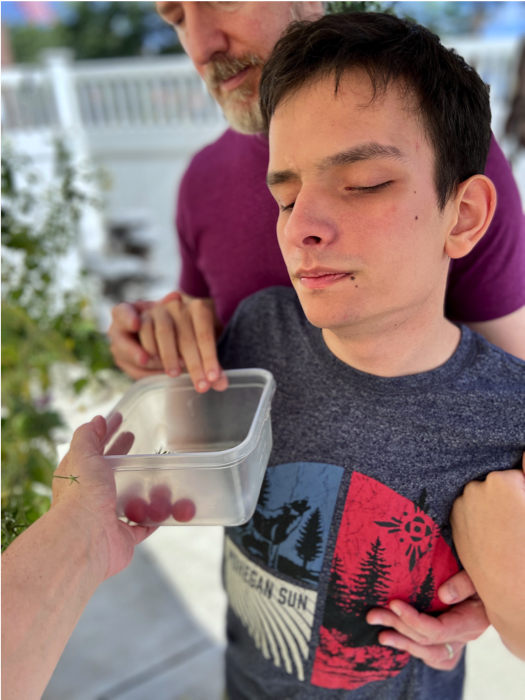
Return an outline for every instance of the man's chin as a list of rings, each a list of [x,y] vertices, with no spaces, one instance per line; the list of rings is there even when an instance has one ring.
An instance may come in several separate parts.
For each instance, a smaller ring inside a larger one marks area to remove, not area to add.
[[[251,135],[264,132],[264,126],[262,117],[256,97],[245,97],[243,98],[226,100],[221,105],[222,110],[225,117],[233,129],[238,132],[247,135]]]

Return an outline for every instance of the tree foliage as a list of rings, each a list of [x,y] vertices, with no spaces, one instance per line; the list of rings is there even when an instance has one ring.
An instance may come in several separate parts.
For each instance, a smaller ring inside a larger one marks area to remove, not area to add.
[[[39,53],[45,48],[60,47],[74,48],[76,59],[116,58],[154,54],[177,53],[183,51],[176,34],[172,28],[164,22],[156,12],[154,2],[113,2],[67,2],[69,11],[62,21],[50,27],[31,25],[14,26],[10,28],[10,36],[14,55],[17,62],[31,63],[37,61]]]
[[[3,145],[1,166],[2,188],[2,396],[2,549],[49,508],[48,493],[56,463],[54,432],[63,425],[62,416],[49,408],[50,368],[57,362],[82,364],[86,375],[76,384],[78,391],[96,371],[113,366],[106,340],[89,316],[87,301],[76,291],[63,292],[57,282],[57,264],[74,240],[87,197],[66,149],[57,143],[55,176],[52,186],[44,187],[32,170],[30,161],[17,155],[8,145]]]

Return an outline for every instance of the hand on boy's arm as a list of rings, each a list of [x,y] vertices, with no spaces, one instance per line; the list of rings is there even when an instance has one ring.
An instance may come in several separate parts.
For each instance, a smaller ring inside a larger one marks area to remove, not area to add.
[[[455,603],[451,609],[436,617],[419,612],[407,603],[397,600],[391,601],[388,608],[378,608],[368,612],[367,621],[371,624],[379,624],[393,628],[380,633],[379,639],[382,644],[406,651],[412,655],[423,660],[428,666],[441,670],[452,670],[460,660],[462,651],[466,643],[480,636],[489,624],[483,604],[480,600],[468,575],[463,571],[454,576],[439,588],[438,594],[443,603],[449,604]]]
[[[486,608],[488,617],[511,652],[525,661],[525,474],[520,468],[506,471],[490,473],[484,482],[472,482],[467,485],[462,496],[457,499],[452,510],[451,520],[454,542],[460,559],[473,581]],[[525,456],[522,464],[525,469]]]
[[[368,612],[367,621],[371,624],[380,624],[393,629],[380,632],[379,639],[382,644],[406,651],[412,655],[423,660],[428,666],[440,670],[452,670],[460,660],[462,651],[466,643],[475,639],[483,633],[489,624],[483,604],[477,595],[472,582],[465,571],[461,571],[439,587],[438,594],[443,603],[449,604],[455,603],[449,610],[436,617],[419,612],[407,603],[397,600],[391,601],[388,608],[378,608]]]
[[[150,308],[142,313],[139,337],[142,346],[151,357],[158,357],[165,372],[172,376],[179,376],[184,365],[190,375],[196,390],[202,393],[212,388],[221,391],[227,388],[228,382],[220,366],[217,355],[217,336],[220,328],[216,317],[213,299],[184,299],[180,297]]]
[[[116,514],[116,486],[111,468],[102,455],[109,431],[104,419],[98,415],[91,423],[81,426],[74,434],[70,450],[56,471],[53,486],[53,503],[50,510],[23,533],[9,546],[2,556],[2,697],[6,700],[30,700],[40,698],[67,642],[85,606],[101,582],[126,567],[131,561],[135,545],[145,539],[155,528],[132,526],[118,520]]]
[[[141,314],[159,304],[166,303],[174,299],[181,299],[181,295],[177,292],[173,292],[157,302],[149,301],[137,301],[133,303],[120,303],[112,309],[112,322],[108,332],[111,343],[110,348],[116,365],[134,379],[139,379],[164,372],[160,358],[149,355],[141,345],[138,334],[141,326]]]

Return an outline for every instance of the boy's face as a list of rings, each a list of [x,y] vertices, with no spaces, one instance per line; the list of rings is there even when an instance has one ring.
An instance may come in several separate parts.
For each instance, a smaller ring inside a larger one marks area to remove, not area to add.
[[[447,234],[454,226],[454,202],[448,203],[442,212],[438,207],[434,179],[434,154],[415,111],[411,111],[395,87],[389,87],[385,95],[371,102],[372,89],[369,78],[363,72],[350,72],[342,78],[338,93],[334,96],[334,78],[330,76],[303,87],[280,104],[270,124],[270,158],[268,184],[281,209],[277,229],[280,246],[293,284],[308,319],[316,326],[332,330],[342,336],[375,330],[416,319],[420,313],[442,314],[449,258],[444,249]]]

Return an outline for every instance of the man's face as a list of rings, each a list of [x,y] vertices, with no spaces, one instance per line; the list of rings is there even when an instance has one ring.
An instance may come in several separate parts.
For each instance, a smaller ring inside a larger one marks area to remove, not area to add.
[[[205,81],[209,91],[219,104],[232,127],[242,133],[256,133],[264,130],[258,103],[258,89],[262,68],[274,45],[288,24],[294,19],[300,19],[314,12],[322,13],[321,3],[299,2],[157,2],[157,9],[163,19],[174,26],[183,47],[194,63],[198,72]]]
[[[422,313],[442,313],[444,292],[449,259],[444,250],[446,234],[453,227],[454,207],[450,202],[442,213],[438,208],[434,179],[434,155],[415,111],[409,109],[394,87],[389,87],[386,95],[371,102],[372,91],[369,78],[362,72],[349,72],[341,81],[339,92],[334,96],[334,77],[327,77],[304,87],[280,104],[270,124],[270,158],[268,182],[280,209],[277,229],[280,246],[292,281],[307,317],[316,326],[333,331],[340,337],[348,337],[406,322]]]

